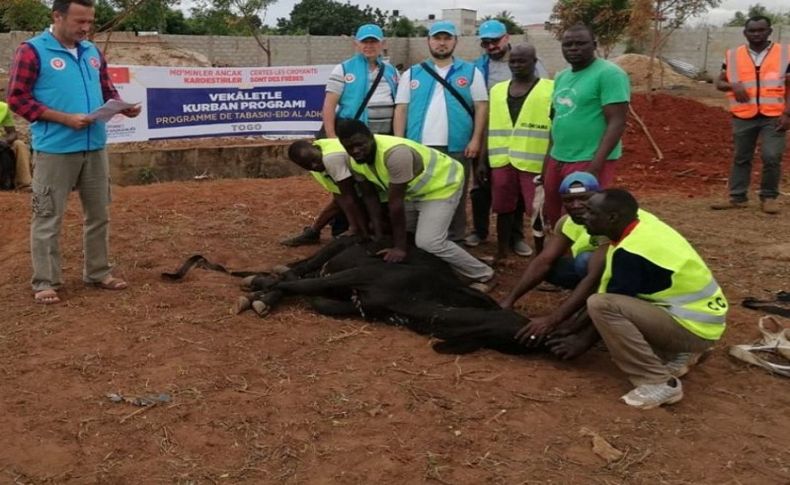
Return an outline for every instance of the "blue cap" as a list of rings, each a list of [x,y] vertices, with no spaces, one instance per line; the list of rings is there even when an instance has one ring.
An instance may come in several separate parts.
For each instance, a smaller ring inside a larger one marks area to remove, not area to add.
[[[360,26],[356,33],[355,38],[358,41],[362,41],[369,38],[373,38],[379,41],[383,40],[384,34],[382,30],[378,25],[372,24],[367,24]]]
[[[599,184],[597,178],[590,173],[578,171],[570,174],[564,178],[560,185],[559,190],[559,194],[575,194],[587,192],[597,192],[599,189]],[[579,184],[582,186],[573,187],[571,186]]]
[[[441,33],[445,33],[449,34],[453,36],[457,36],[456,26],[450,21],[443,20],[434,23],[430,28],[429,32],[429,36],[433,36]]]
[[[478,33],[479,38],[484,39],[497,39],[507,34],[507,30],[505,25],[501,22],[497,20],[492,19],[484,22],[480,25]]]

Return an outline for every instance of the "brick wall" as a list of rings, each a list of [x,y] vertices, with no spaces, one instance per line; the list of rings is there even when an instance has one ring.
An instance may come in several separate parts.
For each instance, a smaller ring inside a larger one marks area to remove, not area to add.
[[[112,44],[145,43],[157,43],[164,46],[178,47],[205,54],[213,64],[232,66],[266,66],[266,56],[254,39],[249,37],[164,35],[152,37],[136,37],[134,33],[120,32],[112,34],[111,40]],[[725,49],[743,42],[742,29],[735,27],[717,28],[688,28],[677,31],[670,38],[663,52],[664,57],[676,58],[688,62],[713,74],[718,72]],[[350,56],[354,51],[351,37],[305,36],[272,36],[263,38],[271,47],[271,65],[276,66],[289,65],[334,64]],[[427,41],[423,38],[394,38],[388,40],[386,52],[392,64],[408,66],[426,58],[428,54]],[[526,39],[536,46],[539,56],[552,74],[565,66],[558,42],[550,33],[543,30],[534,30],[523,37],[514,35],[513,43]],[[8,69],[16,46],[32,34],[23,32],[0,33],[0,67]],[[456,52],[459,57],[472,60],[481,53],[477,37],[461,37]],[[790,44],[790,27],[775,26],[773,39]],[[623,52],[623,46],[619,46],[612,52],[613,57]]]

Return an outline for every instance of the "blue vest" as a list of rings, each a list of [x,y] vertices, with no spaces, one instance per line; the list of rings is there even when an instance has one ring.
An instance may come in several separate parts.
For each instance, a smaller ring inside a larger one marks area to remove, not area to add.
[[[339,100],[337,117],[352,119],[362,104],[368,91],[369,75],[368,61],[362,54],[358,53],[341,64],[343,69],[345,83],[342,94]],[[397,89],[398,74],[395,68],[379,59],[377,62],[380,69],[384,69],[382,81],[388,82],[394,101]],[[362,113],[359,120],[367,124],[368,120],[367,107]]]
[[[491,86],[488,86],[489,82],[489,54],[483,54],[476,59],[475,58],[474,64],[476,68],[480,70],[483,75],[486,85],[489,90]]]
[[[40,65],[37,79],[33,88],[33,95],[35,99],[51,109],[67,113],[89,113],[101,106],[104,102],[100,79],[101,56],[95,45],[85,40],[77,43],[78,59],[74,58],[48,30],[25,42],[36,51]],[[69,153],[102,149],[106,143],[105,122],[95,122],[88,127],[77,131],[59,123],[40,120],[31,123],[32,146],[34,150],[50,153]]]
[[[408,106],[406,138],[419,142],[422,142],[422,135],[429,104],[433,95],[433,91],[437,81],[418,64],[411,67],[410,100]],[[471,139],[474,127],[474,120],[455,97],[445,88],[444,93],[448,123],[448,149],[448,153],[463,152]],[[471,63],[456,59],[445,78],[459,93],[469,106],[474,110],[474,103],[471,93],[471,85],[474,78],[475,66]],[[427,61],[428,65],[436,71],[435,66],[432,61]]]

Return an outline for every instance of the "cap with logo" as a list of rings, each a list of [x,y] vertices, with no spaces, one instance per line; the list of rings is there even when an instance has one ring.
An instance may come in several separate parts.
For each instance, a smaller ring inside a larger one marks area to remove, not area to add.
[[[560,194],[576,194],[588,192],[597,192],[600,188],[597,178],[593,175],[587,172],[576,171],[570,174],[563,179],[558,190]]]
[[[358,41],[362,41],[366,39],[372,38],[379,41],[383,40],[384,34],[382,30],[378,25],[372,24],[366,24],[359,27],[354,38]]]
[[[484,21],[480,26],[478,32],[478,37],[482,39],[497,39],[507,34],[507,30],[505,25],[501,22],[497,20],[492,20]]]
[[[446,33],[453,36],[457,36],[457,31],[455,25],[449,21],[444,20],[436,22],[430,27],[429,32],[429,36],[433,36],[442,33]]]

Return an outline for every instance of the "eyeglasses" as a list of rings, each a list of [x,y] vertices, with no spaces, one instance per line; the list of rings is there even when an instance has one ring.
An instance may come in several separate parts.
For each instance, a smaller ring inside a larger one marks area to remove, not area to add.
[[[482,48],[486,48],[489,46],[495,45],[499,44],[503,37],[498,37],[500,38],[490,39],[481,39],[480,45]]]

